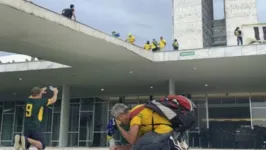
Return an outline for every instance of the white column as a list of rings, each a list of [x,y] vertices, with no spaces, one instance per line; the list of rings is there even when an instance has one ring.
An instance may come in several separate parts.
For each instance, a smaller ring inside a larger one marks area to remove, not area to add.
[[[203,16],[202,9],[203,5],[202,4],[202,0],[173,0],[173,19],[174,35],[174,39],[177,39],[180,45],[179,49],[188,49],[203,48],[203,25],[202,14]]]
[[[67,85],[63,85],[62,92],[62,98],[61,109],[60,120],[60,124],[59,141],[59,147],[66,147],[68,142],[68,137],[69,121],[69,117],[70,101],[70,87]]]
[[[172,95],[176,94],[175,89],[175,83],[173,79],[169,79],[169,94]]]
[[[242,25],[247,24],[254,24],[258,23],[257,10],[256,4],[256,0],[225,0],[225,13],[227,36],[227,45],[229,46],[233,45],[237,45],[237,39],[234,34],[234,29],[235,31],[236,27],[242,27]],[[248,39],[243,39],[243,43],[244,42]],[[244,31],[242,35],[246,36]],[[253,35],[255,34],[251,35],[254,37]]]

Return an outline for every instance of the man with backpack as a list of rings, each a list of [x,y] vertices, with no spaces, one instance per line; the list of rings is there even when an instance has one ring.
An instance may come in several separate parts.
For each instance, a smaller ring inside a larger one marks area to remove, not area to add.
[[[120,103],[113,106],[111,113],[116,119],[120,121],[124,124],[129,124],[130,126],[129,131],[125,131],[123,128],[118,125],[117,126],[121,133],[124,138],[131,144],[133,144],[133,150],[145,150],[149,149],[156,150],[181,150],[182,148],[177,140],[173,136],[174,131],[182,133],[187,130],[192,126],[195,121],[195,118],[191,112],[193,108],[191,101],[185,97],[180,95],[170,95],[166,97],[159,100],[154,100],[150,101],[145,104],[136,106],[131,110],[125,105]]]
[[[72,16],[73,18],[76,22],[76,18],[75,14],[74,5],[72,4],[71,3],[70,8],[63,9],[62,14],[64,16],[70,19],[72,19]]]

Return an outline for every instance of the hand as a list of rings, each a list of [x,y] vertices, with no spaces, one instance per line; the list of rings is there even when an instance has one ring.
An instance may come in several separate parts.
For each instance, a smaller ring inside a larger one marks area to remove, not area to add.
[[[46,92],[47,88],[48,87],[45,87],[41,89],[41,93],[44,94],[48,92]]]

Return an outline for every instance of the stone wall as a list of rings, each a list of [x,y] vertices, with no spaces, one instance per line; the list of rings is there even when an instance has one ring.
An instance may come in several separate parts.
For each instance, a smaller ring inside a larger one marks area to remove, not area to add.
[[[203,41],[202,14],[202,0],[173,0],[173,14],[174,34],[174,38],[178,40],[180,45],[180,49],[189,49],[202,48],[203,46]]]
[[[226,20],[227,38],[227,44],[228,46],[233,45],[237,45],[236,38],[234,35],[234,31],[236,27],[241,27],[241,25],[246,24],[255,24],[258,22],[257,17],[257,11],[256,4],[256,0],[225,0],[225,16]]]

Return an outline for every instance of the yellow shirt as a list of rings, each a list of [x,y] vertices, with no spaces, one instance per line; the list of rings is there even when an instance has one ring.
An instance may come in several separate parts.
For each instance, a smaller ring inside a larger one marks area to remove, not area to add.
[[[149,44],[145,44],[144,47],[145,50],[150,50],[151,49],[151,45]]]
[[[155,49],[156,48],[156,44],[155,46],[154,41],[151,45],[151,49]]]
[[[152,116],[154,120],[154,124],[163,124],[161,125],[154,125],[154,132],[161,134],[164,133],[168,133],[172,131],[173,130],[169,125],[172,125],[171,124],[166,118],[162,117],[158,114],[155,112],[154,114],[152,110],[148,108],[144,108],[139,114],[132,118],[132,119],[130,122],[130,126],[136,125],[140,125],[139,134],[143,135],[147,133],[148,132],[152,131]],[[137,105],[130,111],[132,111],[141,106],[143,105]],[[168,125],[166,124],[170,124]]]
[[[160,48],[164,48],[166,44],[166,40],[162,39],[164,40],[160,40],[159,44],[160,46]]]
[[[135,37],[134,36],[130,36],[129,38],[128,36],[128,42],[132,44],[134,44],[135,41]]]

